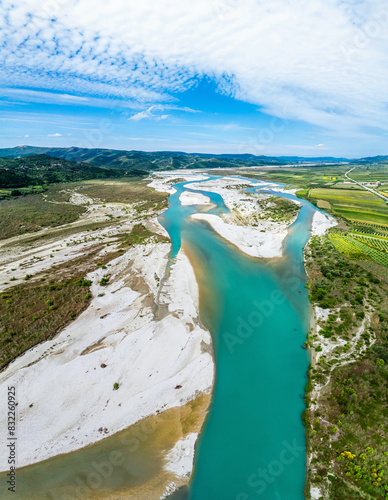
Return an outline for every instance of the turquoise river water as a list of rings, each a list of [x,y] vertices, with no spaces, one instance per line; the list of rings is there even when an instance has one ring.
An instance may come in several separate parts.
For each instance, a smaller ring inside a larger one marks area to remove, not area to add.
[[[194,500],[302,500],[305,476],[305,436],[301,417],[304,409],[304,388],[307,379],[308,355],[302,348],[309,326],[310,307],[305,286],[306,278],[303,263],[303,248],[309,237],[315,207],[300,199],[302,206],[297,219],[290,229],[284,245],[284,258],[268,260],[250,258],[221,238],[204,222],[191,220],[190,215],[207,208],[181,205],[178,198],[184,190],[190,190],[190,182],[175,184],[176,192],[169,198],[169,209],[158,218],[172,237],[171,264],[182,246],[194,265],[200,290],[200,319],[212,334],[216,367],[216,380],[211,407],[196,449],[194,473],[189,488],[175,494],[170,498]],[[39,500],[98,498],[107,498],[132,486],[146,484],[163,466],[160,457],[147,449],[147,433],[140,423],[137,427],[114,435],[83,449],[18,470],[18,499]],[[96,465],[113,451],[119,450],[125,458],[124,464],[103,477],[102,484],[86,487]],[[206,212],[218,214],[228,212],[220,195],[204,190],[200,192],[210,197],[216,208]],[[294,196],[272,191],[274,186],[259,184],[247,190],[258,190],[289,198]],[[5,472],[0,477],[0,498],[8,494],[5,487]],[[131,449],[134,431],[139,446]]]
[[[305,436],[301,417],[304,409],[304,389],[308,364],[308,354],[302,348],[309,326],[310,307],[305,286],[306,277],[303,265],[303,248],[309,238],[314,206],[303,202],[297,220],[291,227],[284,246],[284,258],[269,260],[249,258],[219,237],[207,224],[189,220],[189,214],[197,211],[196,207],[181,207],[178,197],[189,183],[175,185],[177,192],[171,196],[169,210],[159,219],[170,233],[173,243],[173,257],[182,245],[195,263],[201,293],[200,310],[202,321],[212,334],[217,371],[215,388],[210,413],[196,451],[195,471],[189,490],[184,496],[192,500],[302,500],[305,476]],[[222,201],[212,193],[200,190],[218,206],[212,213],[227,211]],[[264,191],[289,198],[294,196],[271,191],[266,186]],[[261,187],[254,187],[247,190],[252,192]]]

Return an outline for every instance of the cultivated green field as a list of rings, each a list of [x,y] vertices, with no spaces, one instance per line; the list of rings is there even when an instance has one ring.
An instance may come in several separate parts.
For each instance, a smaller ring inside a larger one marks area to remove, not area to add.
[[[388,227],[376,224],[372,224],[364,223],[359,222],[353,226],[353,231],[360,233],[369,235],[370,234],[377,236],[386,237],[388,237]]]
[[[329,188],[314,188],[310,190],[309,195],[321,208],[332,210],[334,215],[338,215],[352,222],[360,221],[375,224],[388,225],[388,208],[386,203],[380,198],[372,193],[360,188],[356,188],[348,189],[348,185],[343,184],[341,187]],[[330,203],[330,207],[324,206],[322,202]]]
[[[378,224],[384,226],[388,228],[388,214],[378,213],[374,211],[358,210],[357,211],[356,207],[352,208],[337,207],[333,209],[335,213],[339,215],[351,222],[368,222],[372,224]]]
[[[369,238],[369,244],[365,243],[359,240],[359,236],[355,237],[336,234],[330,234],[329,237],[331,241],[337,250],[353,260],[373,260],[384,267],[388,267],[388,255],[385,250],[381,250],[370,244],[370,240],[375,238]]]
[[[356,233],[351,235],[353,238],[358,240],[367,245],[377,249],[378,250],[383,252],[388,253],[388,239],[377,236],[379,237],[374,237],[365,235],[357,234]]]

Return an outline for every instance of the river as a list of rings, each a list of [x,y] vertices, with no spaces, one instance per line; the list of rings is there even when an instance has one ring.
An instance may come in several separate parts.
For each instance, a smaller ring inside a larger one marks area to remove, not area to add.
[[[181,207],[177,200],[187,182],[175,186],[178,192],[171,196],[170,207],[160,220],[171,234],[175,253],[181,243],[194,265],[200,289],[200,318],[212,334],[217,372],[212,404],[205,428],[197,447],[195,469],[187,497],[191,500],[247,500],[258,498],[265,500],[302,500],[305,476],[305,436],[301,417],[304,409],[304,389],[308,364],[308,355],[302,348],[309,327],[310,307],[305,286],[306,277],[303,265],[303,248],[309,238],[314,206],[303,202],[297,220],[291,227],[284,246],[284,258],[271,261],[249,258],[220,238],[207,224],[190,221],[187,216],[194,207]],[[198,191],[210,198],[217,206],[213,213],[225,211],[223,204],[219,205],[212,192]],[[289,198],[294,196],[268,190],[267,186],[262,187],[267,192]],[[248,190],[255,191],[259,186]]]
[[[302,208],[285,241],[283,258],[269,260],[250,258],[218,236],[207,223],[190,219],[191,214],[198,212],[198,207],[180,205],[179,196],[185,189],[190,190],[190,182],[175,184],[176,192],[170,196],[169,208],[159,219],[172,238],[171,264],[182,245],[194,268],[200,291],[200,320],[212,333],[216,366],[216,381],[210,411],[196,450],[194,473],[189,488],[173,497],[194,500],[302,500],[305,476],[305,436],[301,417],[304,409],[304,388],[307,379],[308,355],[302,348],[309,327],[310,307],[305,286],[306,277],[303,265],[303,248],[309,238],[312,219],[315,207],[302,200]],[[118,434],[84,449],[18,470],[19,498],[59,499],[59,490],[70,498],[81,498],[75,494],[78,479],[89,471],[82,472],[82,465],[119,448],[125,454],[125,443]],[[95,498],[108,498],[110,494],[148,480],[162,465],[155,456],[148,462],[146,449],[140,445],[137,454],[128,454],[129,465],[123,472],[119,466],[104,485],[104,491],[95,491]],[[211,192],[195,190],[211,198],[215,206],[209,213],[221,214],[228,211],[220,195]],[[288,198],[293,196],[269,190],[268,186],[258,184],[247,191],[263,190]]]

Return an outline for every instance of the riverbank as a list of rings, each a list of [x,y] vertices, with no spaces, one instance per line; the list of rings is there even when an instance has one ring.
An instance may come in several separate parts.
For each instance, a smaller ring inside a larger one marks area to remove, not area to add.
[[[6,386],[14,385],[18,392],[18,437],[23,444],[19,451],[19,466],[23,466],[83,447],[129,426],[147,416],[186,403],[199,393],[211,391],[213,376],[213,362],[210,354],[202,351],[202,344],[211,345],[210,335],[197,325],[198,294],[192,269],[184,253],[180,252],[160,295],[158,306],[165,309],[162,319],[155,321],[153,309],[160,282],[163,278],[169,251],[169,244],[150,244],[135,247],[110,263],[109,271],[96,270],[85,277],[93,282],[91,287],[93,298],[87,310],[52,340],[36,346],[13,362],[1,375],[0,392],[6,392]],[[98,283],[108,275],[110,283],[103,287]],[[141,281],[141,286],[134,286],[135,276]],[[1,465],[6,464],[5,457],[0,455]]]
[[[307,470],[305,492],[306,499],[311,500],[345,498],[384,498],[385,448],[383,439],[386,420],[381,411],[384,391],[379,389],[385,385],[385,362],[380,356],[386,344],[387,281],[382,270],[378,277],[368,269],[368,263],[351,261],[335,249],[319,223],[316,234],[305,248],[305,262],[314,317],[307,341],[311,354],[311,361],[306,388],[306,411],[304,415],[307,444]]]
[[[115,434],[150,416],[160,414],[178,407],[185,407],[202,394],[209,398],[213,386],[214,368],[210,334],[200,326],[198,318],[198,289],[192,267],[182,250],[166,275],[171,245],[165,242],[167,234],[153,215],[140,219],[149,232],[149,236],[144,243],[124,248],[120,238],[125,238],[139,221],[139,212],[130,205],[87,199],[80,193],[73,193],[71,203],[89,203],[87,214],[81,220],[62,228],[48,229],[33,235],[25,235],[2,242],[2,271],[4,280],[14,275],[17,283],[28,271],[30,283],[38,283],[44,273],[64,273],[71,263],[85,259],[84,269],[95,268],[84,275],[85,282],[90,282],[89,302],[85,311],[52,339],[37,345],[13,361],[0,375],[0,392],[6,394],[7,386],[16,386],[18,406],[18,466],[22,467],[83,448]],[[185,435],[165,450],[169,481],[175,477],[177,487],[187,483],[190,470],[188,456],[193,456],[195,440],[206,414],[202,408],[200,417],[184,431],[192,437],[187,441]],[[105,223],[107,227],[96,230],[91,238],[88,223]],[[0,470],[7,470],[5,451],[0,451]],[[106,265],[93,265],[100,258]],[[5,281],[3,290],[10,286]]]

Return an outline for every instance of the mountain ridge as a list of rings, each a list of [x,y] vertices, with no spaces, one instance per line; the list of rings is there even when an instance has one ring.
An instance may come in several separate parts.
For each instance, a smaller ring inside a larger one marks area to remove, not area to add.
[[[255,155],[247,153],[235,154],[229,154],[189,153],[177,151],[159,151],[149,152],[134,150],[117,150],[105,148],[87,148],[71,147],[65,148],[39,147],[24,145],[11,148],[0,148],[0,158],[22,158],[38,154],[44,154],[52,157],[104,167],[130,170],[135,168],[148,171],[155,170],[173,170],[183,168],[219,168],[248,166],[281,166],[289,163],[304,164],[318,164],[327,163],[331,164],[347,162],[351,164],[358,163],[376,163],[388,161],[388,156],[382,155],[351,160],[343,157],[318,157],[314,158],[298,156],[275,156]]]

